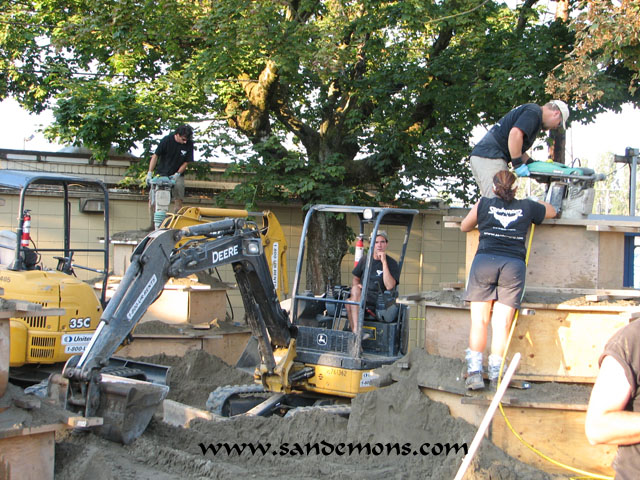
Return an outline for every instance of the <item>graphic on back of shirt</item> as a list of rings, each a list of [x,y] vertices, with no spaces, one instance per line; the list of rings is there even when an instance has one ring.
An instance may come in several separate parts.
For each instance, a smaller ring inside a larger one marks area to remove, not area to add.
[[[511,223],[515,221],[523,215],[522,209],[512,209],[500,208],[493,206],[489,206],[489,214],[493,216],[503,227],[503,228],[507,228]]]

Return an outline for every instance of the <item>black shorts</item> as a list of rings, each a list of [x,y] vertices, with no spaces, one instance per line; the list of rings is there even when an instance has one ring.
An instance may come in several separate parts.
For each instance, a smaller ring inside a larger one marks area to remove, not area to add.
[[[524,261],[518,258],[488,254],[476,254],[470,270],[467,288],[464,298],[468,302],[479,301],[496,301],[516,309],[519,308],[524,288],[526,273],[526,266]]]

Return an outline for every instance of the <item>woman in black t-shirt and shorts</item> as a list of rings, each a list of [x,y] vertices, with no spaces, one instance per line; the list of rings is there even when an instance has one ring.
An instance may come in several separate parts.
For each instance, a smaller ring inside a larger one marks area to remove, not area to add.
[[[554,218],[557,212],[551,204],[527,199],[521,200],[515,199],[515,176],[511,171],[504,170],[497,173],[493,179],[494,198],[482,197],[473,207],[461,223],[461,230],[467,232],[478,226],[479,232],[479,244],[470,271],[464,300],[470,302],[471,322],[469,347],[466,351],[467,371],[466,388],[475,390],[485,388],[482,375],[483,355],[487,341],[487,329],[490,320],[492,327],[492,339],[488,365],[489,379],[493,387],[496,383],[512,320],[520,302],[524,288],[526,268],[525,261],[526,252],[525,241],[528,229],[532,223],[539,224],[546,218]]]

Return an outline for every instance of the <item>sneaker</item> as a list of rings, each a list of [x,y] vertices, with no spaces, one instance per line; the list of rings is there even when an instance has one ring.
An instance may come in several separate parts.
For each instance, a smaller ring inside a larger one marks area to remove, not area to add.
[[[476,390],[483,389],[485,386],[482,374],[481,372],[473,372],[469,373],[465,381],[465,385],[467,389],[472,390]]]
[[[492,379],[490,379],[490,390],[495,391],[497,391],[498,385],[498,379],[496,378]]]

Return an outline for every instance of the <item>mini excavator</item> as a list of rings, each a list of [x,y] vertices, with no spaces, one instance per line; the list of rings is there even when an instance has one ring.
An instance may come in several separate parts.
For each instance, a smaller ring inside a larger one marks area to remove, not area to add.
[[[395,238],[403,239],[398,264],[402,269],[412,224],[418,210],[369,207],[318,205],[309,209],[303,226],[289,313],[281,307],[268,265],[258,225],[246,218],[232,218],[180,228],[161,228],[151,233],[137,245],[118,288],[103,312],[100,323],[84,353],[69,360],[62,373],[49,377],[47,396],[64,407],[85,417],[103,417],[103,425],[95,427],[97,433],[109,439],[127,444],[142,434],[157,407],[167,395],[169,387],[151,378],[133,378],[103,371],[111,356],[162,291],[169,278],[182,278],[200,271],[231,264],[243,300],[247,321],[253,336],[242,358],[245,366],[252,363],[258,397],[244,391],[243,411],[253,414],[283,414],[293,408],[346,402],[359,393],[374,389],[374,369],[397,360],[407,352],[409,314],[407,305],[393,305],[394,292],[380,292],[381,299],[375,311],[367,307],[365,294],[359,303],[350,301],[348,287],[328,285],[325,293],[318,295],[301,288],[307,232],[313,215],[343,215],[357,219],[361,237],[368,233],[374,240],[379,229],[384,228]],[[350,330],[346,316],[346,304],[359,305],[359,315],[355,331]],[[373,253],[371,248],[366,256],[363,289],[367,290]],[[233,403],[234,392],[225,392],[216,408]],[[390,317],[385,310],[393,307],[397,313]]]

